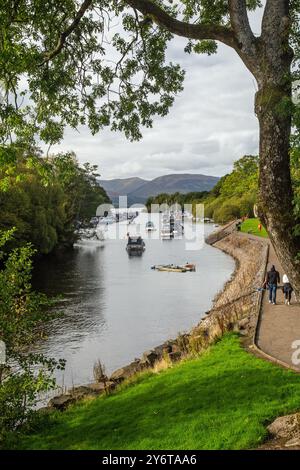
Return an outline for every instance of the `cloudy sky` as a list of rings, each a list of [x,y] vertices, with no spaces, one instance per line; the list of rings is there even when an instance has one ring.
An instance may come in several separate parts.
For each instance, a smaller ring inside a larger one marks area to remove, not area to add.
[[[80,128],[79,132],[67,129],[64,141],[59,145],[52,147],[51,152],[71,150],[75,151],[81,163],[88,161],[98,165],[103,179],[122,178],[137,176],[149,179],[166,174],[175,173],[199,173],[220,176],[231,170],[234,161],[245,154],[258,154],[258,124],[254,112],[254,95],[257,89],[254,79],[245,67],[235,52],[226,46],[220,45],[218,54],[211,56],[184,54],[183,49],[187,41],[177,38],[172,42],[169,52],[169,59],[180,64],[186,71],[184,90],[177,98],[168,116],[163,118],[156,118],[152,129],[144,129],[142,141],[131,143],[121,134],[106,130],[93,137],[86,128]],[[251,19],[254,32],[259,33],[260,14],[255,14]]]

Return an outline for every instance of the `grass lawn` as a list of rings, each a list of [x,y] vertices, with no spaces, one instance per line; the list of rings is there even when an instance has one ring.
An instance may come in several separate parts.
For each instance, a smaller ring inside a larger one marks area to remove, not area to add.
[[[158,374],[148,373],[139,377],[135,384],[125,386],[118,392],[108,397],[102,397],[76,405],[63,413],[55,412],[35,425],[35,429],[30,434],[16,438],[15,444],[11,442],[5,447],[24,449],[181,449],[244,449],[258,446],[266,436],[265,425],[274,418],[300,409],[300,375],[278,367],[253,356],[241,348],[239,337],[234,334],[228,334],[201,357],[183,362]]]
[[[258,226],[260,222],[259,219],[255,218],[251,218],[244,221],[241,226],[241,231],[246,233],[250,233],[254,235],[259,236],[266,238],[268,238],[268,235],[264,227],[263,226],[261,231],[258,230]]]

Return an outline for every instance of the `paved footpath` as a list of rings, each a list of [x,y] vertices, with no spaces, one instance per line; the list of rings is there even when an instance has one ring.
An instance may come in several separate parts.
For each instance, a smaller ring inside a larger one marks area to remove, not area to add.
[[[293,292],[292,301],[290,306],[284,305],[284,297],[282,289],[277,289],[277,305],[269,304],[268,297],[268,291],[264,292],[262,307],[260,324],[258,325],[257,338],[257,344],[260,349],[277,360],[281,361],[294,368],[300,371],[300,303],[297,303]],[[273,248],[270,243],[269,259],[268,262],[268,270],[273,263],[279,272],[282,286],[282,277],[284,273]],[[293,349],[292,345],[296,341],[298,341],[297,349]],[[299,364],[294,363],[298,357]]]

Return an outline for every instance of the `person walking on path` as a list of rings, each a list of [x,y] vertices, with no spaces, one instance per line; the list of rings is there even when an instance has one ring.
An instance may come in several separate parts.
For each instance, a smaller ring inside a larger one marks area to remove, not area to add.
[[[284,274],[283,277],[283,291],[285,298],[285,304],[290,305],[293,289],[286,274]]]
[[[268,288],[269,290],[269,303],[275,305],[276,305],[277,286],[280,281],[280,276],[274,265],[272,265],[271,269],[267,273],[264,284],[264,286]]]

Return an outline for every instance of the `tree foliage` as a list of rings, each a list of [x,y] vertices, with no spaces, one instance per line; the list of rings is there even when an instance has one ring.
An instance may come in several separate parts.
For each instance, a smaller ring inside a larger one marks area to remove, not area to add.
[[[15,2],[4,0],[0,6],[0,82],[3,88],[3,97],[0,111],[1,125],[1,137],[4,142],[16,136],[18,141],[33,142],[35,134],[49,144],[59,141],[62,137],[65,124],[75,128],[86,123],[94,134],[106,126],[125,132],[127,138],[136,139],[141,137],[140,126],[151,126],[153,115],[165,115],[173,102],[174,96],[182,87],[183,74],[178,65],[165,64],[167,42],[173,37],[169,32],[142,21],[136,10],[127,10],[126,2],[96,0],[83,2],[84,14],[72,30],[72,26],[80,9],[80,3],[75,0],[49,0],[45,2],[26,0]],[[121,22],[117,28],[113,27],[119,17]]]
[[[201,200],[209,194],[206,190],[201,192],[190,192],[185,194],[177,192],[172,194],[162,193],[155,196],[147,198],[146,206],[149,212],[151,209],[151,205],[158,205],[160,206],[164,204],[168,205],[170,207],[177,204],[183,208],[185,204],[193,204],[197,201]]]
[[[55,368],[64,368],[64,361],[47,358],[41,354],[28,353],[27,349],[42,333],[45,322],[54,317],[49,308],[54,304],[45,296],[34,292],[31,287],[32,258],[34,251],[32,245],[28,244],[20,248],[12,250],[5,258],[2,250],[0,254],[3,266],[0,272],[0,340],[6,345],[6,361],[0,364],[0,440],[5,437],[6,433],[14,430],[26,420],[32,413],[33,408],[40,394],[55,387],[55,380],[51,377]],[[11,238],[13,231],[8,232],[0,232],[0,251],[7,242]]]
[[[223,223],[239,217],[248,216],[253,216],[253,209],[254,205],[257,201],[258,193],[258,164],[259,160],[257,156],[246,155],[234,163],[233,169],[231,173],[221,178],[217,185],[213,189],[205,202],[205,212],[206,216],[212,218],[217,222]]]
[[[234,162],[233,171],[226,177],[222,183],[219,194],[223,198],[234,196],[238,197],[242,197],[246,193],[257,192],[258,186],[258,156],[247,155]]]
[[[151,127],[154,115],[164,116],[173,104],[174,98],[182,89],[184,73],[177,64],[169,63],[167,57],[167,48],[174,35],[186,37],[185,52],[214,54],[220,41],[234,49],[261,85],[264,79],[266,67],[262,66],[262,43],[267,44],[270,25],[275,25],[288,12],[289,19],[286,28],[290,50],[284,50],[287,55],[293,55],[292,68],[285,81],[293,81],[295,94],[299,88],[299,62],[300,46],[299,23],[299,0],[277,2],[273,6],[270,0],[266,1],[261,38],[253,34],[248,19],[247,13],[263,6],[261,0],[183,0],[174,2],[167,0],[67,0],[63,2],[56,0],[38,1],[34,0],[3,0],[0,6],[0,80],[3,90],[0,112],[1,127],[0,137],[4,143],[11,141],[33,143],[36,136],[50,144],[61,140],[66,125],[76,128],[80,125],[88,125],[93,134],[107,126],[116,131],[122,131],[130,139],[140,139],[142,126]],[[295,132],[295,141],[299,147],[300,113],[299,100],[292,101],[288,94],[277,104],[283,114],[292,115]]]
[[[62,139],[65,124],[75,128],[86,123],[94,134],[106,126],[122,131],[131,139],[140,139],[142,126],[151,127],[154,115],[164,116],[172,105],[176,94],[181,91],[184,73],[177,64],[169,63],[166,54],[168,45],[174,34],[186,37],[187,41],[185,48],[186,53],[216,53],[218,40],[224,42],[241,54],[237,21],[243,6],[235,7],[236,2],[228,0],[183,0],[176,2],[160,0],[85,0],[81,2],[77,0],[48,0],[44,2],[34,0],[2,0],[0,7],[0,81],[3,90],[0,110],[1,128],[0,138],[5,142],[9,139],[32,142],[35,135],[50,144]],[[291,27],[290,42],[294,52],[294,79],[299,78],[299,0],[290,0]],[[246,0],[246,7],[250,11],[262,6],[261,0]],[[294,115],[299,114],[299,107],[294,107]]]
[[[233,171],[229,174],[222,177],[205,200],[205,212],[207,217],[214,218],[215,221],[224,223],[237,217],[249,216],[253,216],[253,210],[254,206],[257,202],[259,185],[258,184],[258,178],[259,172],[258,168],[259,160],[258,156],[246,155],[234,163]],[[299,151],[297,147],[291,148],[291,161],[292,177],[295,194],[294,202],[295,208],[295,215],[300,214],[300,168]]]
[[[31,242],[40,254],[47,254],[57,247],[71,246],[75,239],[74,230],[76,221],[88,219],[95,215],[98,205],[110,201],[105,192],[99,185],[97,181],[97,167],[87,163],[80,167],[74,154],[70,153],[51,156],[46,159],[41,157],[36,151],[28,154],[22,154],[18,153],[11,163],[4,163],[0,168],[0,229],[5,230],[15,228],[15,234],[8,246],[21,246],[26,242]]]

